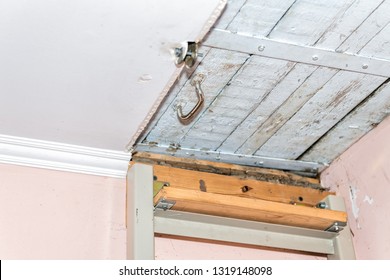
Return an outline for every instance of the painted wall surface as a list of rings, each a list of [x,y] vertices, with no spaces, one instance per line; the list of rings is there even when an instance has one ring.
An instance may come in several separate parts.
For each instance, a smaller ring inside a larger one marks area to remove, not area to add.
[[[234,245],[208,241],[201,242],[189,239],[156,238],[156,260],[162,260],[166,259],[173,260],[235,260],[322,260],[326,258],[324,256],[308,255],[304,253],[287,251],[274,249],[264,249],[253,246],[244,247],[239,245]]]
[[[0,259],[126,259],[125,197],[126,183],[125,179],[116,179],[98,176],[87,175],[11,165],[0,164]],[[187,240],[163,238],[156,238],[155,246],[156,250],[156,259],[301,259],[309,258],[313,260],[317,257],[296,253],[290,253],[276,250],[270,251],[252,247],[242,247],[218,243],[202,242]]]
[[[124,207],[125,203],[125,180],[63,172],[42,169],[0,164],[0,259],[123,259],[125,255],[125,236],[126,232]]]
[[[390,208],[390,134],[390,118],[388,118],[349,149],[343,154],[327,169],[322,174],[321,179],[323,185],[330,188],[345,197],[348,210],[349,220],[354,237],[355,248],[358,259],[390,259],[390,222],[389,218]]]

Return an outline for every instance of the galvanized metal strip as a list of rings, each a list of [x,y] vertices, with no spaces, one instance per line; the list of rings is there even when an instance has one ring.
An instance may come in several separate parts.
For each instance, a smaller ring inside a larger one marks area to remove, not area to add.
[[[295,160],[290,160],[274,158],[236,154],[223,153],[214,151],[208,151],[161,145],[150,144],[138,144],[134,149],[134,151],[139,151],[176,156],[184,158],[194,158],[202,160],[218,161],[235,164],[259,167],[290,171],[307,176],[312,176],[314,177],[326,167],[326,165],[314,162],[310,162]]]
[[[244,244],[248,244],[303,251],[327,254],[334,254],[333,239],[337,234],[329,232],[288,226],[284,226],[266,223],[248,221],[207,215],[168,210],[166,211],[155,209],[154,226],[156,233],[199,238]]]
[[[314,47],[291,44],[277,41],[269,39],[250,36],[244,34],[228,32],[224,30],[214,29],[207,38],[204,45],[211,47],[257,55],[273,58],[333,68],[355,72],[386,77],[390,77],[390,60],[379,59],[358,55],[354,55],[346,53],[342,53]]]

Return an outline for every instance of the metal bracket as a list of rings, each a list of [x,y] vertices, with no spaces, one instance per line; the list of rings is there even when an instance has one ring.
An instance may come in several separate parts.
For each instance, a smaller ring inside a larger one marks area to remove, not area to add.
[[[165,211],[170,209],[174,206],[176,202],[174,201],[162,199],[155,205],[155,209],[161,209]]]
[[[345,225],[346,227],[346,224],[345,223],[335,222],[334,224],[327,229],[325,230],[329,232],[333,232],[337,233],[341,231],[341,229],[342,231]]]

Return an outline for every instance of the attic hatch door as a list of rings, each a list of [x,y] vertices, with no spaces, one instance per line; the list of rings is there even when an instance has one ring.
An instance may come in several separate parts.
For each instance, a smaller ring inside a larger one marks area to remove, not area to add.
[[[276,158],[245,152],[229,152],[221,151],[206,134],[219,137],[218,132],[206,133],[213,126],[213,118],[202,118],[207,121],[204,130],[200,128],[197,121],[211,111],[209,104],[218,104],[217,95],[202,90],[202,83],[207,80],[205,84],[214,84],[214,91],[221,92],[230,85],[229,77],[234,76],[245,68],[249,57],[246,53],[226,51],[227,50],[207,46],[208,37],[212,37],[216,29],[222,22],[226,23],[233,14],[229,9],[236,7],[230,3],[224,11],[221,4],[212,17],[203,31],[210,32],[205,38],[205,43],[202,47],[202,41],[200,37],[195,41],[200,47],[198,61],[188,67],[182,67],[177,71],[167,85],[132,139],[126,147],[133,152],[146,152],[195,159],[222,162],[241,165],[282,170],[296,173],[303,176],[316,177],[324,167],[323,163],[284,158]],[[201,131],[196,135],[191,135],[190,138],[197,139],[195,146],[181,144],[192,131]],[[230,101],[240,107],[240,95]],[[214,118],[221,118],[226,116],[216,111]],[[243,115],[235,116],[236,121],[242,121]],[[266,75],[263,79],[274,80]],[[181,55],[175,53],[175,47],[173,57]],[[221,13],[223,15],[215,22]],[[169,132],[164,135],[164,131]],[[272,68],[269,72],[273,73]],[[226,11],[227,15],[222,12]]]

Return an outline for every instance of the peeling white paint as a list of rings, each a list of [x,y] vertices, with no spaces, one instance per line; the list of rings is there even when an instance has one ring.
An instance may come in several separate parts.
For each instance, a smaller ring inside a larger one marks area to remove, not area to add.
[[[374,199],[371,197],[367,195],[365,195],[363,202],[366,202],[371,205],[374,203]]]
[[[350,193],[350,198],[352,213],[355,219],[357,229],[361,229],[361,227],[359,221],[359,214],[360,210],[357,203],[357,199],[359,190],[355,187],[351,186],[349,188],[350,190],[349,195]]]
[[[355,187],[350,186],[350,190],[349,195],[350,193],[350,198],[352,210],[353,215],[356,220],[359,216],[359,212],[360,210],[357,204],[357,198],[359,190]]]

